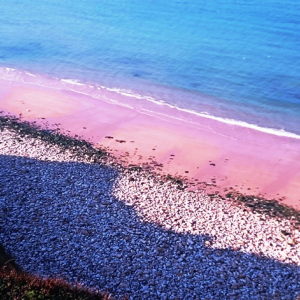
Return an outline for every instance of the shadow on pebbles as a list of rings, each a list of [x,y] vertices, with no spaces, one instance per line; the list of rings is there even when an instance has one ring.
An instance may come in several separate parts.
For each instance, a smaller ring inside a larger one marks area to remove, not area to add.
[[[299,230],[292,227],[290,221],[277,219],[236,206],[231,202],[206,196],[203,192],[192,192],[178,189],[176,184],[143,171],[124,169],[110,164],[109,160],[104,164],[92,163],[83,155],[77,155],[52,143],[26,135],[20,136],[15,130],[4,128],[0,134],[0,238],[5,248],[25,271],[45,277],[60,277],[71,283],[78,282],[84,286],[108,291],[117,298],[127,294],[132,299],[295,299],[300,292],[300,239]]]

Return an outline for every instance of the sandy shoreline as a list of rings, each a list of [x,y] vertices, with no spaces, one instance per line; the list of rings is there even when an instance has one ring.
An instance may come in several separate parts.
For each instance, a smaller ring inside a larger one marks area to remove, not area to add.
[[[0,110],[19,116],[24,120],[36,121],[42,123],[46,121],[50,124],[57,124],[62,131],[82,136],[95,144],[108,149],[118,156],[126,155],[126,163],[157,165],[157,169],[164,174],[178,175],[210,183],[214,186],[208,192],[218,191],[222,193],[228,193],[232,188],[245,194],[260,195],[268,199],[281,199],[282,203],[300,209],[300,140],[276,136],[237,126],[221,123],[210,119],[199,118],[197,126],[191,124],[169,120],[165,120],[138,112],[132,109],[69,91],[57,90],[6,80],[0,80]],[[104,93],[103,98],[111,96]],[[127,97],[121,95],[113,97]]]

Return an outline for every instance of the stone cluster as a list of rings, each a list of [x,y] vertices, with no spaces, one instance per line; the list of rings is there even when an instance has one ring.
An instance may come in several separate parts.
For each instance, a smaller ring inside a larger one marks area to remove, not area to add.
[[[119,300],[125,294],[131,299],[295,299],[300,293],[300,232],[287,220],[280,220],[239,207],[216,196],[211,198],[201,191],[189,191],[180,189],[176,183],[161,178],[148,172],[117,167],[108,160],[104,164],[93,163],[86,157],[29,135],[19,135],[17,131],[4,128],[0,134],[0,240],[5,248],[25,271],[45,277],[60,277],[73,284],[78,283],[90,288],[107,290]]]

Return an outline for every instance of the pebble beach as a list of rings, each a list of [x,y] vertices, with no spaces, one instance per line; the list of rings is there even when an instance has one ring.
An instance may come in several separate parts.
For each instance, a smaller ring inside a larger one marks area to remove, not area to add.
[[[300,64],[294,63],[300,60],[300,1],[271,0],[267,1],[123,1],[119,0],[95,1],[20,0],[0,2],[0,227],[0,299],[52,299],[49,293],[54,282],[54,299],[78,298],[93,296],[109,300],[190,300],[218,300],[245,299],[300,300]],[[32,282],[39,283],[34,289],[28,289]],[[61,294],[62,287],[67,287],[66,293]]]
[[[15,258],[17,264],[27,272],[44,277],[59,277],[73,284],[79,284],[92,289],[107,291],[118,300],[125,295],[132,299],[296,299],[300,292],[300,231],[292,219],[272,217],[265,213],[254,212],[227,199],[216,196],[209,196],[202,190],[190,191],[178,184],[148,170],[125,167],[116,163],[113,157],[108,155],[98,159],[75,147],[62,147],[60,143],[50,142],[40,136],[56,134],[44,131],[38,136],[22,131],[22,126],[8,126],[5,121],[1,123],[0,142],[0,239],[7,252]]]

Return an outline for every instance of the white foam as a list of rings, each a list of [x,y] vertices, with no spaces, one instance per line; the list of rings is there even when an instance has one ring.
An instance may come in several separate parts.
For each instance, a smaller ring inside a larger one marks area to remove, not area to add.
[[[4,69],[7,71],[16,71],[16,69],[5,67]]]
[[[71,79],[62,79],[59,81],[66,83],[68,83],[72,85],[85,86],[85,84],[81,83],[77,80]]]
[[[180,109],[180,110],[192,113],[193,114],[206,118],[218,121],[224,123],[228,124],[242,127],[247,128],[266,133],[278,136],[291,138],[300,139],[300,136],[294,133],[289,132],[284,130],[285,129],[277,129],[273,128],[263,127],[253,124],[248,123],[246,122],[233,119],[223,118],[214,116],[207,113],[197,113],[197,112],[184,109]]]
[[[26,72],[19,71],[13,68],[5,67],[0,67],[0,78],[12,81],[13,80],[21,81],[30,84],[57,89],[66,88],[77,93],[89,96],[97,99],[101,99],[107,102],[132,109],[138,110],[143,113],[159,116],[158,115],[177,120],[197,124],[188,120],[190,118],[180,118],[176,117],[171,114],[166,115],[159,110],[150,110],[144,107],[134,107],[129,104],[105,97],[101,97],[101,93],[97,95],[87,92],[87,88],[90,92],[98,89],[99,93],[102,89],[112,92],[123,95],[123,96],[147,101],[159,106],[163,106],[191,115],[214,120],[220,122],[235,126],[238,126],[282,137],[286,137],[296,139],[300,139],[300,135],[287,131],[283,129],[279,129],[264,127],[238,120],[220,117],[212,115],[206,112],[197,112],[193,110],[178,107],[168,103],[161,99],[156,99],[149,96],[144,96],[125,89],[116,88],[111,88],[100,85],[88,85],[74,79],[68,79],[50,78],[54,83],[45,84],[47,81],[39,75]],[[38,82],[36,81],[32,82],[24,81],[24,74],[37,79],[42,79]],[[145,105],[146,102],[142,104]]]
[[[25,72],[25,74],[31,76],[32,77],[36,77],[36,75],[29,72]]]
[[[151,97],[147,96],[143,96],[132,94],[131,93],[131,97],[137,96],[139,99],[143,99],[154,103],[161,106],[166,106],[173,109],[190,114],[210,119],[231,125],[238,126],[270,134],[282,137],[287,137],[296,139],[300,139],[300,135],[280,129],[271,128],[267,127],[263,127],[243,121],[232,119],[219,117],[211,115],[206,112],[197,112],[193,110],[181,108],[174,105],[169,104],[162,100],[157,100]],[[114,91],[123,95],[127,95],[129,92],[123,92],[115,87]],[[181,119],[179,120],[186,121]],[[172,116],[168,116],[172,118]],[[179,119],[180,118],[174,118]]]

